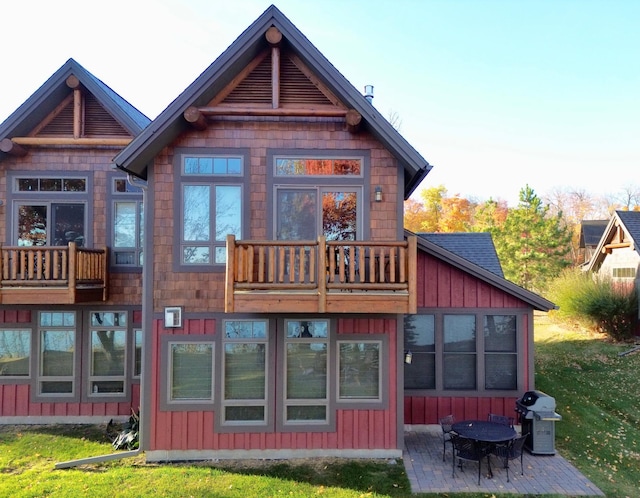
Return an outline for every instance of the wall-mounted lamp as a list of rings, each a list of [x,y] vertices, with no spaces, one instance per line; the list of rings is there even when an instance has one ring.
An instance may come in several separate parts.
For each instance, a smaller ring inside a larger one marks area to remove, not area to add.
[[[182,328],[182,307],[165,307],[164,312],[164,324],[165,328]]]
[[[405,354],[404,362],[407,364],[411,364],[412,362],[412,353],[411,351],[407,351]]]
[[[382,200],[382,187],[380,186],[376,186],[375,189],[375,194],[374,196],[375,202],[381,202]]]

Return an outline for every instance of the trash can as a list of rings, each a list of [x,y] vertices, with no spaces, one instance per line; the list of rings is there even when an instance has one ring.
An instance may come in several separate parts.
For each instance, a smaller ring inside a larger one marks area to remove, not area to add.
[[[555,423],[563,418],[555,412],[556,404],[555,399],[541,391],[531,391],[525,392],[523,396],[516,401],[516,411],[519,415],[522,430],[522,434],[529,434],[525,443],[525,447],[531,454],[540,455],[555,455]]]

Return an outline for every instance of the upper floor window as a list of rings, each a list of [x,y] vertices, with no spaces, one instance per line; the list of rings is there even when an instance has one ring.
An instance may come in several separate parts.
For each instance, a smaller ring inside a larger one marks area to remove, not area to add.
[[[72,241],[81,247],[87,245],[89,211],[87,207],[91,195],[88,177],[37,176],[37,177],[13,173],[10,177],[12,214],[10,220],[11,228],[8,234],[10,243],[20,246],[66,245]]]
[[[624,268],[613,268],[612,271],[612,277],[615,278],[635,278],[636,274],[636,268],[630,267],[626,267]]]
[[[142,193],[141,188],[130,184],[125,178],[115,177],[112,181],[112,215],[113,219],[111,224],[112,230],[112,248],[111,252],[112,264],[118,267],[132,267],[141,266],[143,261],[143,226],[144,219]]]
[[[179,196],[181,212],[180,235],[180,264],[189,266],[200,265],[209,266],[224,265],[226,261],[226,237],[231,234],[241,239],[245,225],[244,200],[244,170],[245,154],[222,153],[220,154],[187,154],[181,155],[180,171],[181,179]]]
[[[362,158],[305,158],[283,157],[275,157],[275,170],[276,176],[361,176],[362,172]]]

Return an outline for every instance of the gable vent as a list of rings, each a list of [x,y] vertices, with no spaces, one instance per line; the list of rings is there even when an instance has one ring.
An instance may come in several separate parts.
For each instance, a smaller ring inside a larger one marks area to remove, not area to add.
[[[56,116],[39,131],[38,135],[43,136],[73,136],[73,105],[71,101],[70,103],[60,110]]]
[[[260,64],[253,69],[254,70],[236,86],[224,100],[224,103],[238,104],[245,103],[253,104],[258,103],[271,104],[272,100],[271,67],[271,57],[269,53]]]
[[[294,63],[288,56],[281,59],[281,75],[280,100],[282,104],[312,104],[331,105],[332,103],[310,80]]]
[[[103,107],[95,98],[92,94],[87,94],[85,98],[85,104],[84,135],[88,137],[97,136],[131,136]]]

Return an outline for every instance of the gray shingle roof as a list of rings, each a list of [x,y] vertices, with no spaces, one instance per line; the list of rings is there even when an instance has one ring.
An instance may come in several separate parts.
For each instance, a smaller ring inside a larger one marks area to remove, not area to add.
[[[478,233],[467,232],[463,233],[420,233],[418,235],[459,256],[489,271],[504,279],[504,274],[499,261],[491,235],[488,233]]]
[[[616,210],[616,214],[624,226],[630,236],[633,240],[635,249],[640,253],[640,247],[638,247],[640,244],[640,211],[628,211]]]
[[[582,220],[581,225],[580,240],[579,247],[584,248],[588,246],[596,246],[600,240],[608,224],[608,220]]]

